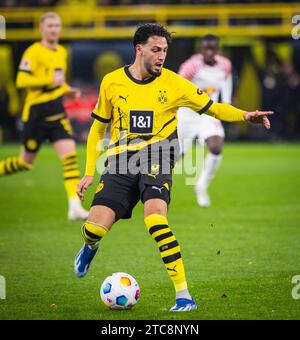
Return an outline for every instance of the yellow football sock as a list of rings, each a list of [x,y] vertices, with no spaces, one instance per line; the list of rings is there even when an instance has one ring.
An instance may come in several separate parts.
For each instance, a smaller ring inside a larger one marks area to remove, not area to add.
[[[108,230],[107,228],[99,224],[96,224],[92,222],[88,221],[86,221],[83,225],[81,230],[84,241],[93,248],[97,246],[100,241],[106,234]]]
[[[33,166],[24,162],[21,158],[14,156],[16,157],[10,157],[6,159],[0,161],[0,176],[4,176],[20,172],[25,170],[29,170],[32,169]]]
[[[80,179],[80,171],[78,165],[76,154],[75,152],[69,154],[65,157],[62,160],[63,166],[64,180],[64,184],[68,199],[78,199],[76,191],[77,191],[77,184],[79,183]]]
[[[174,235],[168,225],[168,220],[164,216],[157,214],[151,214],[144,219],[145,223],[149,232],[156,242],[157,242],[162,259],[166,267],[168,274],[172,281],[175,287],[176,292],[178,292],[187,289],[187,284],[185,276],[185,272],[183,262],[180,251],[180,247]]]

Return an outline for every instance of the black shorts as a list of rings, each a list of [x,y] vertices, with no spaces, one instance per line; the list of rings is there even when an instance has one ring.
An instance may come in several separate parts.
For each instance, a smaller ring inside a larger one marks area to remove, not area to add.
[[[126,219],[131,218],[132,212],[133,209],[140,200],[144,203],[149,199],[158,198],[164,200],[168,205],[170,202],[170,194],[172,183],[172,174],[159,174],[155,175],[149,174],[112,174],[104,172],[97,187],[92,206],[99,205],[103,205],[112,209],[116,214],[116,220],[121,219]]]
[[[41,145],[45,140],[49,140],[52,143],[59,140],[73,138],[72,129],[71,125],[67,117],[62,104],[62,98],[57,99],[49,102],[31,106],[30,110],[29,121],[24,122],[21,140],[26,150],[30,152],[37,152]]]

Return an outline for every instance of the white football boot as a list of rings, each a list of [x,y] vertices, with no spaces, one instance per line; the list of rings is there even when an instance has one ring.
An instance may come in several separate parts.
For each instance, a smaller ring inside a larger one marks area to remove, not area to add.
[[[196,198],[198,203],[201,207],[210,207],[211,203],[211,200],[209,195],[207,191],[208,190],[204,188],[199,186],[196,186],[195,189],[196,194]]]
[[[70,221],[83,220],[87,219],[88,215],[89,215],[89,211],[85,210],[82,206],[80,201],[77,199],[72,199],[70,200],[69,200],[68,219]]]

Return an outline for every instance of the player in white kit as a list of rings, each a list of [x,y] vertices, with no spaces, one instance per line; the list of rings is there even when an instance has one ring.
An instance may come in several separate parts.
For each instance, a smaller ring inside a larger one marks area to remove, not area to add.
[[[182,154],[186,153],[192,146],[195,139],[202,145],[206,144],[209,151],[206,156],[203,169],[195,187],[198,204],[204,208],[210,206],[211,202],[208,192],[208,187],[218,168],[222,159],[222,147],[224,142],[225,134],[224,129],[221,122],[213,117],[203,114],[200,115],[189,108],[182,107],[178,111],[178,135]],[[232,68],[230,60],[220,55],[219,37],[212,35],[207,35],[202,38],[200,47],[201,49],[200,53],[193,55],[180,66],[179,74],[192,82],[200,89],[208,94],[214,102],[220,101],[224,103],[231,104],[232,90]]]

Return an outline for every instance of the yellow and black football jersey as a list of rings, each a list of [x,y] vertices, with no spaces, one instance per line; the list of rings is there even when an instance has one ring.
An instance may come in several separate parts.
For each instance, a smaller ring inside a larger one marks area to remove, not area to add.
[[[110,73],[105,76],[101,83],[98,101],[93,111],[92,116],[102,122],[106,123],[111,122],[110,137],[110,141],[107,153],[107,157],[126,151],[137,151],[146,146],[153,143],[168,139],[176,138],[177,119],[176,112],[179,107],[186,106],[200,113],[206,112],[213,102],[207,95],[186,79],[167,69],[163,69],[160,76],[154,76],[144,81],[140,81],[132,77],[127,65]]]
[[[53,85],[54,72],[61,72],[66,73],[67,63],[67,53],[64,47],[60,45],[57,45],[55,50],[42,45],[41,42],[36,42],[27,48],[23,55],[21,60],[17,77],[17,87],[22,88],[26,88],[27,92],[23,110],[22,119],[24,122],[28,121],[30,114],[30,109],[33,105],[55,101],[57,99],[62,97],[64,93],[68,90],[69,86],[65,83],[61,86],[57,87]]]

